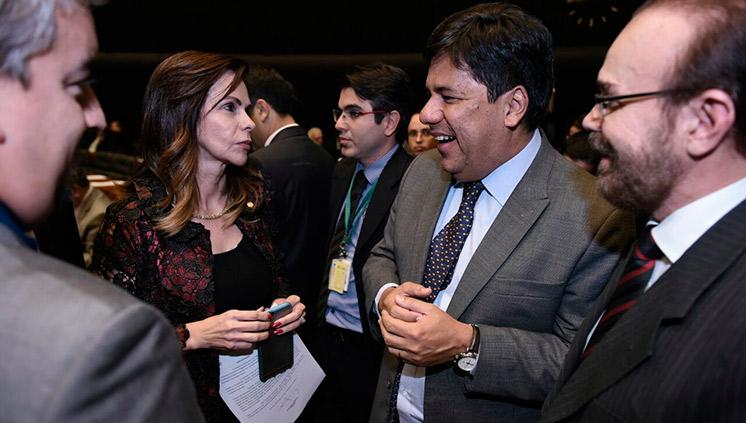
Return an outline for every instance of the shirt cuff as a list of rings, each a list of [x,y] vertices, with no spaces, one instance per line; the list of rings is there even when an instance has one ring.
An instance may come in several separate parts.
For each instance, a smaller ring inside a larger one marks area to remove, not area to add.
[[[387,289],[391,287],[395,288],[400,286],[394,283],[387,283],[380,288],[375,298],[375,300],[373,306],[373,310],[378,317],[381,318],[380,313],[378,309],[378,305],[383,292]]]

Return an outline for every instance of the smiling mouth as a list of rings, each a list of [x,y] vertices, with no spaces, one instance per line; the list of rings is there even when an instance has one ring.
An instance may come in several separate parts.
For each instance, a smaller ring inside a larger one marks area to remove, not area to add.
[[[435,136],[436,141],[440,144],[448,143],[453,141],[456,140],[456,137],[440,135],[439,136]]]

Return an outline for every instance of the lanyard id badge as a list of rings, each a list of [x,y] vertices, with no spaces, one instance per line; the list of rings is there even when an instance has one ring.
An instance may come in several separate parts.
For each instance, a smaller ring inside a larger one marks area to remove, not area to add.
[[[344,240],[341,244],[339,253],[337,257],[333,259],[330,266],[328,282],[328,290],[342,294],[348,291],[352,270],[352,260],[347,254],[347,245],[350,245],[353,234],[352,228],[357,227],[362,216],[367,209],[378,180],[375,181],[365,195],[359,205],[351,222],[350,221],[351,213],[350,196],[352,184],[354,183],[354,175],[353,180],[348,189],[344,215],[345,231],[345,235]]]
[[[346,257],[339,257],[332,260],[329,276],[329,284],[328,286],[329,290],[342,294],[348,290],[349,286],[350,276],[352,269],[352,260]]]

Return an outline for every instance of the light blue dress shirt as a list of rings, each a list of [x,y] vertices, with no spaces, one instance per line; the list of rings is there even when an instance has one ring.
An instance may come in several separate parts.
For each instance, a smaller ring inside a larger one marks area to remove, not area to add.
[[[330,291],[325,314],[326,322],[338,327],[355,331],[361,333],[363,332],[357,294],[354,272],[351,272],[348,290],[341,294],[334,291]],[[371,189],[380,176],[385,166],[399,147],[396,143],[387,153],[366,169],[358,162],[355,173],[362,169],[367,180],[368,184],[361,194],[361,201]],[[347,247],[347,256],[350,260],[354,259],[359,233],[366,213],[363,214],[355,226],[351,228],[352,232],[351,242]],[[341,208],[337,221],[343,218],[346,201]]]

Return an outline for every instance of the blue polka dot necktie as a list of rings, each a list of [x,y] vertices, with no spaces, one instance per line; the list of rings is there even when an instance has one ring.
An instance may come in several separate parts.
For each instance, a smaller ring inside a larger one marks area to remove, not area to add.
[[[431,242],[423,276],[423,286],[431,288],[433,293],[425,300],[432,303],[436,299],[439,292],[447,288],[453,276],[454,270],[465,241],[472,227],[474,215],[474,208],[477,200],[485,188],[481,181],[463,183],[462,199],[457,213],[435,237]],[[397,407],[397,399],[401,374],[404,362],[400,362],[395,380],[393,384],[388,421],[390,423],[399,423],[399,418]]]

